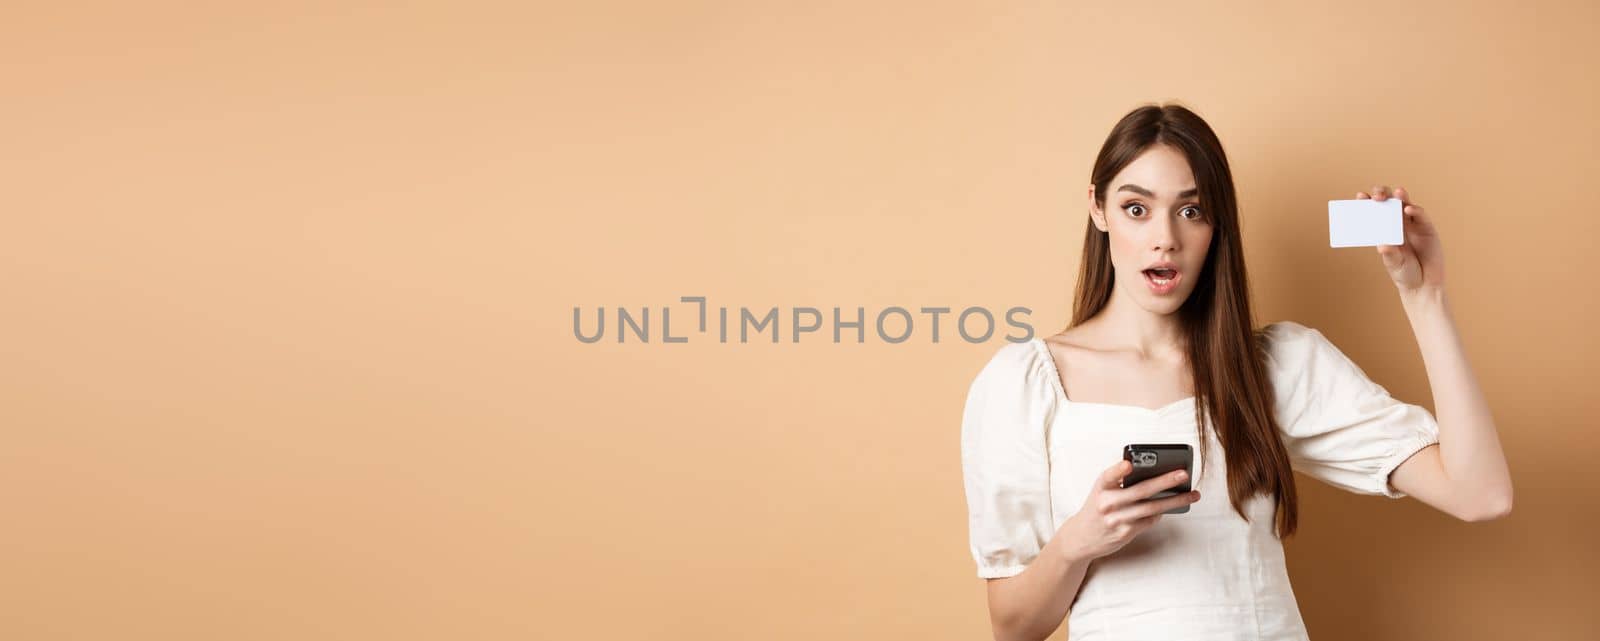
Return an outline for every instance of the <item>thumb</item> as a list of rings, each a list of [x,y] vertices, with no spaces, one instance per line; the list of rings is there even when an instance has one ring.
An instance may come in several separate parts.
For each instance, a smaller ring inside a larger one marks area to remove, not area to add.
[[[1119,460],[1118,462],[1103,472],[1100,481],[1100,486],[1105,489],[1121,489],[1121,480],[1131,469],[1131,464],[1126,460]]]
[[[1385,266],[1392,269],[1401,266],[1404,262],[1404,255],[1401,247],[1392,245],[1378,245],[1377,250]]]

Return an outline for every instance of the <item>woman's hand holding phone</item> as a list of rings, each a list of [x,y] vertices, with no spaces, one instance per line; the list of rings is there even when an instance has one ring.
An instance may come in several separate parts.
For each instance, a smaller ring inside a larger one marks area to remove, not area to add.
[[[1145,480],[1126,488],[1120,487],[1123,477],[1132,471],[1132,464],[1125,459],[1103,472],[1096,481],[1080,510],[1065,521],[1051,543],[1065,546],[1062,553],[1074,561],[1087,561],[1114,553],[1158,521],[1166,510],[1193,503],[1200,498],[1197,490],[1157,500],[1145,500],[1160,492],[1174,487],[1186,481],[1187,471],[1181,470]]]

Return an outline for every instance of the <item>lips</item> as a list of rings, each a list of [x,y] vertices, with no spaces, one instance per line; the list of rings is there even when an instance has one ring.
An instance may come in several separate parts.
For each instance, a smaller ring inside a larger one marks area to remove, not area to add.
[[[1174,292],[1182,274],[1174,267],[1154,267],[1142,271],[1145,279],[1152,292],[1158,295],[1165,295]]]
[[[1147,273],[1155,272],[1158,277],[1165,279],[1171,278],[1177,274],[1178,268],[1177,264],[1170,261],[1158,261],[1147,265],[1143,271]]]

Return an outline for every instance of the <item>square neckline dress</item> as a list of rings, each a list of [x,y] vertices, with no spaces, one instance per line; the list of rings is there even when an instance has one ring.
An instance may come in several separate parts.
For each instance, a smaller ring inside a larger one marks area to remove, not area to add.
[[[1054,360],[1045,339],[1037,337],[1000,347],[970,387],[962,427],[962,455],[972,555],[983,579],[1018,575],[1085,500],[1095,477],[1120,459],[1123,445],[1141,442],[1186,443],[1196,452],[1192,484],[1202,495],[1187,513],[1166,515],[1119,550],[1091,562],[1067,617],[1069,639],[1076,641],[1122,641],[1140,639],[1253,640],[1305,640],[1309,639],[1289,579],[1282,545],[1274,533],[1276,502],[1262,493],[1242,503],[1248,522],[1232,509],[1227,491],[1225,454],[1212,429],[1203,448],[1196,432],[1194,395],[1157,408],[1068,400]],[[1437,424],[1425,408],[1396,401],[1315,330],[1284,320],[1264,327],[1270,340],[1266,366],[1275,386],[1275,410],[1294,469],[1349,491],[1399,498],[1405,496],[1387,483],[1388,474],[1407,457],[1437,440]]]

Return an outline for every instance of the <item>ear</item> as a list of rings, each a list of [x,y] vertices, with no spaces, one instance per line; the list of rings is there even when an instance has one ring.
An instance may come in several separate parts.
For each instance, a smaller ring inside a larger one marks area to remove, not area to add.
[[[1088,187],[1087,196],[1087,200],[1089,212],[1093,223],[1099,231],[1104,232],[1108,231],[1104,213],[1096,203],[1095,194],[1095,188],[1092,184]]]

